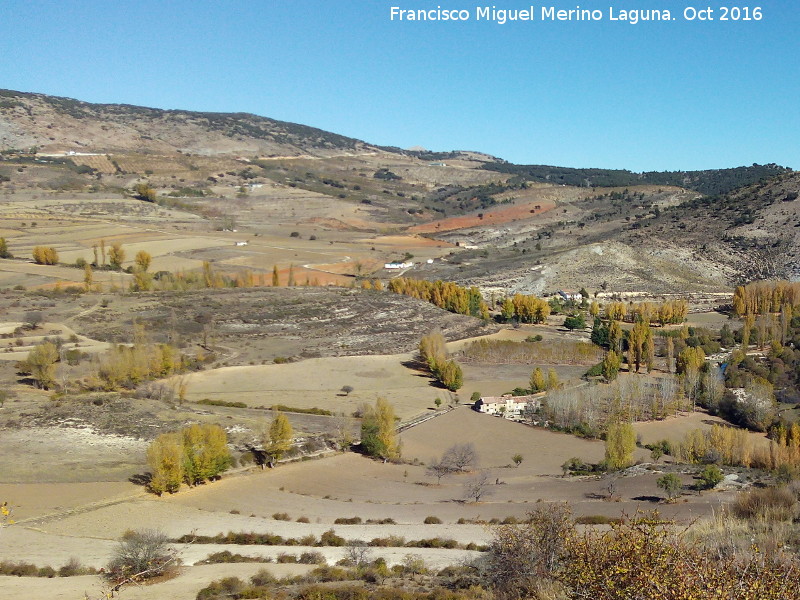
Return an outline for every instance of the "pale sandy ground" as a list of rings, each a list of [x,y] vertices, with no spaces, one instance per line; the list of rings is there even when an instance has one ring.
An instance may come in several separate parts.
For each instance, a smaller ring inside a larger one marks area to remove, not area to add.
[[[445,398],[446,392],[433,386],[429,376],[401,365],[414,357],[410,354],[383,356],[362,356],[310,359],[290,364],[230,367],[192,374],[188,378],[188,398],[195,401],[207,398],[215,400],[238,401],[254,406],[281,404],[303,408],[317,407],[350,414],[363,402],[374,403],[379,395],[392,402],[397,416],[404,420],[434,407],[433,400],[437,397]],[[344,385],[351,385],[355,390],[345,397],[340,391]]]
[[[7,501],[13,513],[13,518],[19,522],[29,519],[63,512],[97,502],[110,502],[142,495],[142,487],[128,482],[117,481],[112,482],[50,483],[0,483],[0,497]]]
[[[676,417],[670,417],[661,421],[645,422],[636,423],[633,425],[636,432],[641,435],[643,444],[649,444],[665,439],[673,441],[681,441],[688,432],[697,429],[709,432],[714,424],[725,425],[730,425],[719,417],[713,416],[703,412],[695,412],[680,415]],[[750,436],[755,445],[767,445],[769,442],[764,433],[750,432]]]
[[[4,430],[0,433],[3,451],[17,458],[0,467],[0,481],[7,483],[39,483],[70,484],[74,482],[94,483],[100,478],[115,480],[123,480],[145,469],[147,442],[140,439],[123,436],[100,434],[91,427],[64,419],[61,427],[31,427],[22,429]]]
[[[603,444],[537,429],[478,414],[463,406],[403,433],[404,456],[428,461],[456,441],[473,441],[480,456],[479,467],[491,473],[490,493],[480,503],[462,501],[464,482],[474,475],[466,474],[445,478],[439,486],[422,465],[386,464],[350,453],[313,461],[288,464],[273,470],[258,470],[160,498],[139,494],[138,489],[128,483],[1,485],[0,496],[12,499],[13,513],[21,522],[0,532],[0,559],[24,560],[58,567],[75,555],[88,565],[101,566],[107,562],[120,535],[129,528],[157,527],[174,537],[190,533],[209,535],[231,531],[271,532],[286,537],[317,536],[331,528],[347,539],[367,540],[390,535],[404,536],[407,540],[436,537],[484,543],[492,536],[489,527],[477,524],[456,525],[458,518],[479,519],[522,517],[541,502],[569,501],[577,514],[616,516],[658,506],[664,515],[690,519],[707,514],[730,494],[685,495],[682,504],[658,505],[649,500],[660,495],[655,483],[659,472],[619,478],[620,503],[598,500],[606,485],[598,478],[564,478],[559,475],[561,462],[570,455],[594,462],[603,457]],[[253,573],[259,565],[219,565],[212,568],[193,568],[184,575],[192,581],[178,590],[177,580],[125,593],[130,598],[191,598],[207,581],[234,573]],[[22,588],[32,598],[54,598],[53,590],[81,591],[96,579],[44,580],[1,578],[0,597],[11,597]],[[282,552],[298,554],[309,548],[193,544],[180,547],[184,563],[191,564],[219,549],[254,556],[273,557]],[[383,556],[391,563],[400,562],[406,554],[419,554],[433,568],[455,563],[475,554],[459,551],[406,548],[375,549],[375,556]],[[396,525],[333,525],[334,518],[355,516],[365,519],[394,518]],[[332,563],[342,556],[341,548],[316,548]],[[442,525],[423,525],[423,520],[431,514],[445,521]],[[520,467],[507,466],[516,451],[525,457]],[[274,512],[287,512],[293,521],[274,520],[270,517]],[[311,523],[295,522],[304,515]]]
[[[35,330],[26,330],[22,336],[0,339],[0,360],[19,361],[25,359],[36,344],[41,343],[46,338],[61,338],[65,343],[64,348],[69,350],[75,349],[92,354],[103,352],[110,348],[110,344],[79,335],[70,327],[62,323],[43,323]],[[0,327],[0,334],[9,334],[24,324],[17,322],[1,322]],[[77,336],[77,343],[69,341],[72,336]],[[22,339],[22,345],[17,344],[17,338]]]
[[[83,285],[84,277],[83,269],[59,266],[38,265],[31,262],[23,262],[14,260],[0,259],[0,280],[4,285],[11,286],[21,284],[30,287],[31,279],[42,278],[55,282],[60,281],[69,284]],[[94,275],[94,282],[107,285],[111,283],[118,285],[121,280],[126,284],[132,279],[129,274],[106,271],[97,271]]]
[[[246,580],[264,567],[277,577],[299,575],[307,572],[314,566],[290,564],[252,564],[230,564],[206,565],[183,568],[178,576],[171,580],[152,585],[130,586],[124,589],[121,597],[132,600],[162,600],[166,598],[173,600],[194,600],[199,590],[215,580],[231,576]],[[96,576],[86,576],[49,579],[6,577],[0,576],[0,591],[4,598],[18,598],[28,600],[75,600],[84,598],[85,593],[90,600],[100,600],[108,589],[101,578]]]

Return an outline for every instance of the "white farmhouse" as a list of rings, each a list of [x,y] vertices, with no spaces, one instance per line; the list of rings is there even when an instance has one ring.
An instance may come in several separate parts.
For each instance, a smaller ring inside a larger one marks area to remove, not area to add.
[[[515,396],[510,394],[506,394],[500,397],[482,397],[475,403],[474,408],[479,412],[495,416],[499,416],[511,420],[520,421],[524,419],[524,414],[536,411],[541,407],[541,398],[544,394],[540,393],[535,395]]]
[[[558,294],[563,300],[568,301],[573,301],[580,302],[583,298],[582,294],[578,291],[570,290],[559,290]]]
[[[401,263],[385,263],[384,268],[388,270],[394,270],[405,269],[413,267],[413,262],[403,262]]]

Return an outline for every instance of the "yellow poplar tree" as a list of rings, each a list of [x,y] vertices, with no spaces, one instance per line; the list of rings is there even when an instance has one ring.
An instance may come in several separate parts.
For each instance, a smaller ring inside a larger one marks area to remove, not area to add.
[[[610,469],[615,470],[623,469],[633,464],[633,453],[636,447],[636,437],[634,429],[630,423],[616,423],[609,426],[606,437],[605,444],[605,459],[607,464]]]
[[[538,392],[544,390],[546,386],[544,375],[542,371],[538,366],[533,371],[530,378],[530,389],[534,392]]]
[[[141,250],[135,255],[135,262],[138,267],[143,271],[148,271],[152,261],[151,255],[147,251]]]
[[[159,495],[165,492],[174,493],[179,489],[184,477],[183,452],[182,438],[179,434],[173,433],[159,435],[147,449],[147,462],[152,471],[152,475],[149,485],[150,490]]]
[[[270,467],[274,467],[274,463],[280,460],[284,454],[292,448],[293,429],[286,415],[281,412],[276,410],[268,431],[268,435],[264,441],[265,452],[269,457]]]

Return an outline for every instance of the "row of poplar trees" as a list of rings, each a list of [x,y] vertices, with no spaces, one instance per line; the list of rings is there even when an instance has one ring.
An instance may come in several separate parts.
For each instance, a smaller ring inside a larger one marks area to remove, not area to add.
[[[150,490],[159,495],[165,492],[173,493],[178,491],[183,483],[194,486],[217,477],[231,465],[232,459],[227,444],[227,434],[221,426],[209,424],[195,424],[176,432],[159,435],[149,447],[147,453],[147,461],[153,473],[149,485]]]

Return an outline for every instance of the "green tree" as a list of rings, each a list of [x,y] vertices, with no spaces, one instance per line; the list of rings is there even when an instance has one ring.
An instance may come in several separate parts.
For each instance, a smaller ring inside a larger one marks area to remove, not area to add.
[[[0,258],[6,259],[13,258],[13,255],[9,252],[7,242],[4,237],[0,237]]]
[[[281,412],[276,410],[268,431],[268,435],[264,441],[265,452],[269,458],[269,463],[271,468],[282,458],[284,454],[290,450],[292,446],[293,434],[293,429],[286,415]]]
[[[711,464],[713,465],[708,465],[700,472],[699,476],[702,488],[705,489],[710,489],[715,487],[724,480],[724,476],[718,466]]]
[[[148,486],[151,491],[159,495],[165,492],[172,493],[178,491],[184,478],[183,446],[181,435],[176,433],[166,433],[158,436],[150,445],[147,450],[147,459],[148,465],[152,471],[151,479]]]
[[[605,379],[609,381],[615,380],[619,372],[621,365],[621,356],[611,349],[605,356],[602,362],[602,374]]]
[[[385,461],[394,459],[399,457],[400,451],[397,439],[395,423],[395,415],[393,407],[386,399],[379,397],[374,407],[368,407],[362,419],[361,436],[361,444],[364,450],[368,455],[381,458]]]
[[[636,436],[633,428],[630,423],[616,423],[609,426],[606,436],[605,445],[605,459],[609,469],[618,470],[625,468],[633,464],[633,453],[636,447]]]
[[[705,354],[702,348],[698,346],[697,348],[687,347],[678,355],[676,362],[676,372],[679,374],[683,374],[690,370],[700,371],[705,363]]]
[[[672,501],[679,496],[682,488],[682,483],[678,475],[672,473],[668,473],[659,478],[655,484],[666,493],[668,501]]]
[[[515,454],[512,458],[512,460],[516,466],[517,467],[519,467],[523,461],[523,455],[519,454]]]
[[[575,315],[571,315],[566,317],[564,323],[564,327],[570,330],[581,329],[585,329],[586,325],[585,318],[583,313],[578,313]]]

